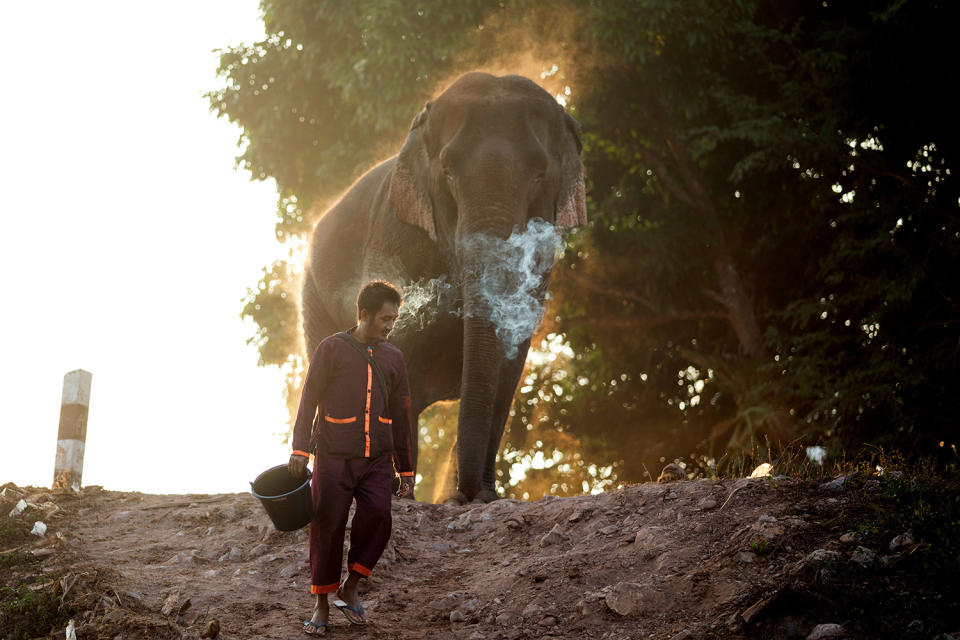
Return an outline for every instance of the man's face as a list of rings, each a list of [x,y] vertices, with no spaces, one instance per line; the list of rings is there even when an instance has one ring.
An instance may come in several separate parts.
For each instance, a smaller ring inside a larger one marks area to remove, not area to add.
[[[366,309],[361,312],[360,326],[365,338],[364,342],[371,343],[387,340],[394,327],[395,322],[398,316],[398,305],[387,302],[382,305],[380,309],[375,315],[371,316]]]

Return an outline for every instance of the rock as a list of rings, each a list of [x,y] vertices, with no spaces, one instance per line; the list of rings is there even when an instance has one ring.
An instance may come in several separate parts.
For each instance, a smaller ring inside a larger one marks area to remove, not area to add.
[[[530,603],[522,612],[522,616],[527,619],[539,619],[546,613],[545,609],[541,606],[535,603]]]
[[[748,625],[761,614],[763,610],[773,602],[779,594],[775,592],[773,595],[761,599],[756,602],[745,610],[740,616]]]
[[[846,482],[854,477],[855,473],[840,475],[831,480],[819,485],[819,489],[823,491],[834,492],[839,492],[844,490]]]
[[[707,497],[700,500],[697,505],[700,510],[704,511],[708,511],[714,509],[717,505],[717,501],[711,497]]]
[[[446,611],[455,607],[464,599],[465,595],[463,592],[452,592],[442,598],[429,602],[428,607],[437,611]]]
[[[269,550],[269,546],[265,544],[258,544],[250,550],[248,555],[252,558],[258,557],[265,554]]]
[[[925,630],[925,626],[922,620],[917,619],[910,622],[900,640],[920,640],[923,636]]]
[[[505,612],[498,615],[495,619],[496,623],[502,626],[513,626],[516,622],[516,616],[513,615],[507,612]]]
[[[563,536],[559,525],[555,525],[552,529],[539,540],[539,546],[544,547],[557,544],[563,541]]]
[[[751,564],[756,561],[756,556],[753,552],[743,551],[738,554],[738,558],[741,562]]]
[[[219,633],[220,627],[220,623],[218,619],[214,618],[208,622],[200,636],[200,638],[205,639],[215,640],[215,639]]]
[[[577,614],[583,618],[599,613],[603,607],[600,603],[601,595],[595,591],[584,595],[577,603],[574,608]]]
[[[475,631],[469,636],[468,640],[485,640],[485,636],[480,632],[479,631]]]
[[[778,522],[777,518],[773,516],[764,514],[758,517],[758,522],[763,523],[774,523]]]
[[[750,475],[749,478],[758,478],[770,476],[772,475],[774,468],[770,463],[762,463],[755,468]]]
[[[471,598],[462,604],[458,609],[467,615],[474,613],[481,608],[481,604],[479,599],[475,598]]]
[[[509,517],[505,523],[508,529],[514,530],[518,530],[522,528],[524,524],[521,518],[514,516]]]
[[[594,509],[591,507],[586,507],[588,508],[579,509],[572,514],[568,519],[568,522],[574,523],[588,517],[593,513]]]
[[[30,533],[31,534],[39,537],[43,537],[46,533],[47,527],[45,523],[37,519]]]
[[[279,572],[279,577],[284,578],[288,578],[292,577],[297,574],[297,567],[294,565],[289,565],[282,568]]]
[[[876,560],[876,554],[871,550],[862,546],[858,546],[855,551],[851,555],[851,560],[855,563],[865,568],[871,566]]]
[[[617,532],[621,530],[621,526],[614,524],[601,528],[599,531],[600,534],[605,535],[610,535]]]
[[[173,592],[168,595],[161,608],[161,614],[168,617],[177,607],[180,595],[179,592]]]
[[[465,618],[464,614],[460,611],[456,609],[450,612],[449,617],[450,622],[455,623],[464,622]]]
[[[670,637],[670,640],[689,640],[693,637],[690,631],[685,629]]]
[[[852,532],[847,532],[840,536],[839,541],[845,544],[849,544],[857,542],[860,538],[859,534]]]
[[[558,623],[557,619],[554,615],[548,614],[543,616],[538,623],[540,626],[549,627],[555,627]]]
[[[806,640],[823,640],[831,638],[841,638],[845,635],[845,631],[841,625],[832,623],[828,623],[826,624],[819,624],[806,636]]]
[[[659,592],[651,591],[636,583],[622,582],[605,589],[605,603],[610,610],[619,615],[624,616],[662,608],[664,598]]]
[[[662,470],[657,480],[658,483],[665,483],[683,480],[686,480],[686,473],[684,469],[678,465],[672,463],[665,466]]]
[[[895,552],[901,551],[910,546],[916,543],[911,530],[894,537],[889,544],[890,551]]]

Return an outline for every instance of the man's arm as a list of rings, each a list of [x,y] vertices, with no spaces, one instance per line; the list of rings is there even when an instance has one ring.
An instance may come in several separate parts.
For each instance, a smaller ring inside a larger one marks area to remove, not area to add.
[[[288,468],[292,476],[300,478],[304,476],[310,453],[310,443],[315,417],[318,411],[322,413],[321,397],[326,384],[327,365],[322,342],[314,354],[309,367],[301,389],[301,398],[296,421],[294,426],[292,442],[293,451],[288,462]]]
[[[401,478],[401,485],[398,494],[402,497],[412,492],[414,483],[415,471],[413,464],[411,437],[411,402],[408,379],[405,364],[401,356],[397,378],[390,396],[394,449],[394,465]]]

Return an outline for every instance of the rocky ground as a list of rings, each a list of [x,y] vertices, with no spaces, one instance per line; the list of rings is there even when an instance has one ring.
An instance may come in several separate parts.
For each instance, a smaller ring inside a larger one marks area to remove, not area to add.
[[[912,531],[871,529],[882,486],[878,479],[861,475],[820,483],[783,477],[648,483],[598,495],[455,507],[404,501],[394,502],[394,537],[362,594],[371,623],[352,627],[334,609],[329,636],[336,638],[445,638],[465,640],[540,638],[949,638],[960,626],[955,575],[927,575],[915,559],[930,553],[931,543]],[[68,637],[67,620],[72,618],[77,638],[199,638],[216,618],[221,638],[298,638],[311,606],[305,530],[285,534],[274,529],[258,501],[247,494],[201,495],[152,495],[103,491],[91,486],[76,494],[5,485],[0,498],[1,548],[0,637]],[[38,519],[47,526],[43,536],[25,533]],[[23,500],[23,512],[9,516]]]

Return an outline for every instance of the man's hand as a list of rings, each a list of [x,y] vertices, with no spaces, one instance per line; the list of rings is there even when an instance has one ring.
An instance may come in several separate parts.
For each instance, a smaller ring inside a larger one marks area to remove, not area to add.
[[[306,469],[308,461],[308,458],[298,454],[291,454],[288,464],[288,470],[292,477],[299,479],[306,476]]]
[[[403,498],[412,494],[414,489],[415,480],[415,476],[404,476],[399,479],[401,480],[400,485],[397,491],[397,498]]]

